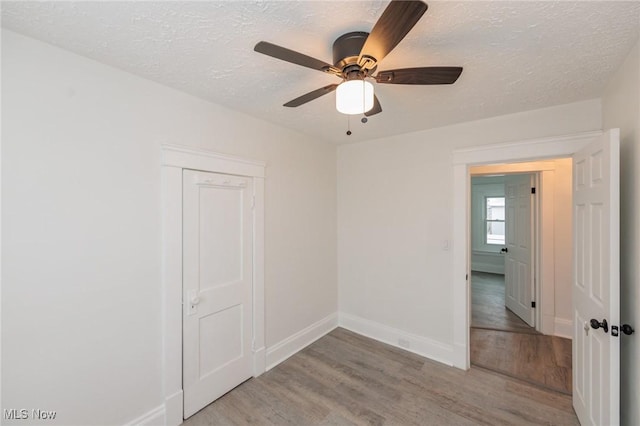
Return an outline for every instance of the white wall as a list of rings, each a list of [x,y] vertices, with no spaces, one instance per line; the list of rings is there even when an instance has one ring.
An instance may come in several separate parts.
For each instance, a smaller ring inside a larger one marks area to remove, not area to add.
[[[505,142],[601,129],[601,105],[598,99],[539,110],[515,114],[338,147],[338,271],[340,312],[368,323],[374,328],[376,324],[384,325],[389,335],[406,333],[433,344],[422,352],[428,355],[430,350],[446,355],[446,348],[452,348],[452,255],[444,243],[452,238],[452,195],[453,181],[452,150],[465,146]]]
[[[55,424],[123,424],[161,405],[164,400],[161,379],[161,254],[160,143],[187,145],[266,161],[266,339],[268,348],[337,310],[336,231],[336,148],[332,145],[229,110],[8,31],[2,31],[2,373],[2,408],[40,408],[58,411]]]
[[[640,127],[640,44],[636,44],[629,54],[624,63],[609,82],[603,97],[603,128],[621,128],[621,173],[620,177],[621,223],[621,245],[620,249],[621,259],[621,322],[634,325],[637,333],[631,337],[621,335],[621,419],[623,425],[640,425],[640,366],[638,362],[640,358],[640,202]]]
[[[556,334],[564,335],[571,338],[572,332],[571,328],[573,315],[572,300],[573,266],[573,196],[572,176],[573,163],[571,158],[565,159],[556,159],[554,175],[555,184],[554,215],[554,244],[555,266],[554,272],[555,278],[555,304]],[[558,328],[563,322],[569,326],[563,329],[564,333],[558,333]]]

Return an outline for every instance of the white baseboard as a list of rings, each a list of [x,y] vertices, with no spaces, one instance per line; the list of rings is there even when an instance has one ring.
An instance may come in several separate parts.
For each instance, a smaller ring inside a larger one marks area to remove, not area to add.
[[[454,344],[453,346],[452,361],[452,365],[457,368],[464,370],[469,370],[470,366],[469,354],[467,350],[467,346],[459,344]]]
[[[128,426],[164,426],[166,419],[165,417],[166,413],[164,404],[153,409],[139,417],[130,422],[125,425]]]
[[[183,421],[183,392],[181,389],[165,399],[165,416],[166,418],[165,425],[170,426],[176,426],[180,425]]]
[[[271,347],[267,348],[266,355],[266,370],[269,370],[336,328],[338,325],[338,317],[337,313],[333,313],[289,337],[276,344]]]
[[[573,333],[573,324],[572,320],[561,318],[556,317],[554,320],[554,335],[560,337],[572,339]]]
[[[454,366],[454,354],[453,347],[428,338],[410,333],[352,315],[343,313],[339,313],[339,326],[351,331],[382,342],[389,344],[450,366]]]
[[[488,264],[489,263],[482,263],[478,262],[476,263],[472,262],[471,270],[476,272],[480,272],[504,275],[505,271],[504,266]]]
[[[262,374],[266,371],[266,350],[265,346],[260,348],[253,351],[254,360],[253,358],[253,368],[254,378]]]
[[[553,313],[549,314],[544,312],[544,307],[543,310],[540,327],[540,328],[536,330],[545,335],[555,335],[556,330],[555,321],[556,319]]]

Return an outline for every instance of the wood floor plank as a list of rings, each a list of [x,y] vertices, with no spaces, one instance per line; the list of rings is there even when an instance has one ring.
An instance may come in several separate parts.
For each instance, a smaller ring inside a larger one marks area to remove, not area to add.
[[[571,407],[570,397],[478,368],[464,371],[425,359],[417,355],[338,328],[263,375],[245,382],[185,421],[185,426],[214,425],[394,425],[528,425],[543,424],[574,425],[579,424]]]

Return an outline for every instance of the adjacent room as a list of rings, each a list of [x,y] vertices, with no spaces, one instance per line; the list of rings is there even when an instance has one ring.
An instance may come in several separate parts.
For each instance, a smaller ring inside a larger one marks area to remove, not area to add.
[[[640,342],[640,41],[639,1],[301,1],[287,0],[191,1],[1,1],[1,66],[1,423],[77,425],[362,424],[440,425],[445,424],[640,424]]]
[[[471,169],[471,201],[470,205],[472,314],[470,338],[471,364],[514,377],[563,393],[572,395],[572,281],[572,159],[564,158],[534,162],[483,166]],[[553,246],[552,256],[544,255]]]

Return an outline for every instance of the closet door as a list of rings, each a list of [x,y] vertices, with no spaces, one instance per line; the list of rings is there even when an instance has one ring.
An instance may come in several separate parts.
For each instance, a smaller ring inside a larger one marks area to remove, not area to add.
[[[252,336],[252,293],[253,191],[251,178],[185,170],[183,176],[183,364],[184,418],[188,417],[252,376],[251,342]]]

